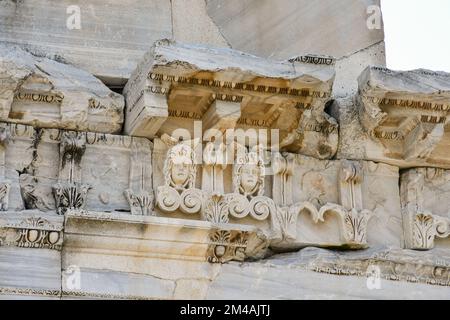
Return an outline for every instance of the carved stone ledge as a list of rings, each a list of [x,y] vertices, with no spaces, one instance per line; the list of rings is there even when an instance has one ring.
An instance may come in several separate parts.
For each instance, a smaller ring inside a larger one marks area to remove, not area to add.
[[[213,48],[177,43],[162,39],[152,47],[131,77],[124,89],[127,105],[125,132],[131,135],[154,138],[165,133],[171,135],[175,129],[184,128],[194,138],[194,121],[201,122],[202,129],[200,134],[209,129],[224,131],[228,129],[240,129],[245,133],[248,129],[279,130],[279,135],[273,135],[275,141],[271,142],[272,132],[267,133],[268,142],[278,147],[280,142],[283,149],[322,158],[331,158],[337,149],[338,123],[324,112],[326,102],[330,100],[334,74],[333,63],[318,63],[315,68],[310,68],[311,59],[319,61],[320,57],[300,59],[294,61],[276,61],[264,59],[228,49]],[[322,61],[333,61],[326,57]],[[237,138],[242,136],[236,132]]]
[[[245,258],[263,254],[267,247],[267,239],[262,238],[258,229],[251,226],[232,224],[215,224],[204,221],[148,216],[141,216],[118,213],[109,213],[68,210],[65,216],[65,246],[68,259],[72,260],[86,253],[95,251],[100,256],[110,256],[117,260],[123,259],[127,256],[139,257],[140,260],[176,259],[186,261],[209,262],[218,262],[222,263],[231,260],[241,260]],[[110,242],[104,240],[113,237],[121,237],[121,242]],[[137,263],[133,272],[146,274],[146,270],[140,269]],[[79,264],[74,261],[66,261],[66,265]],[[94,264],[100,263],[105,259],[99,259]],[[180,238],[180,230],[184,231]],[[90,267],[85,264],[80,267]],[[120,251],[123,254],[117,255]],[[118,262],[118,266],[123,264]]]
[[[340,137],[342,147],[338,153],[339,158],[370,160],[392,164],[402,168],[421,167],[425,166],[430,167],[450,168],[450,157],[447,149],[450,139],[449,121],[450,109],[450,74],[442,72],[434,72],[426,70],[402,71],[393,71],[385,68],[375,67],[367,67],[358,79],[359,85],[359,91],[353,103],[344,102],[340,108],[341,116],[340,123],[342,128]],[[359,123],[353,120],[359,117]]]
[[[299,272],[307,270],[334,275],[344,276],[361,277],[361,281],[367,282],[372,279],[382,281],[398,281],[441,286],[450,286],[450,257],[447,250],[442,249],[426,252],[420,252],[389,247],[379,247],[355,252],[339,252],[317,248],[305,248],[295,253],[286,254],[281,257],[277,255],[259,263],[269,265],[273,268],[279,266],[289,266],[289,268]],[[382,282],[381,287],[385,288]]]

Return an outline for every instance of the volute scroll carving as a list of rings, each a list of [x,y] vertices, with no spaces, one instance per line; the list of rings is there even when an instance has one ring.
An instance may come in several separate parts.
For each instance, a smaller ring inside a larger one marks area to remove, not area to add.
[[[253,150],[248,151],[244,148],[238,151],[233,171],[233,193],[228,195],[229,209],[230,215],[236,218],[243,218],[249,215],[254,219],[260,221],[266,220],[270,216],[275,215],[276,209],[274,201],[264,195],[265,189],[265,169],[263,157],[263,148],[257,145]]]
[[[317,206],[312,201],[305,201],[294,203],[292,193],[289,191],[292,190],[293,160],[289,159],[289,155],[275,154],[273,158],[274,176],[274,197],[277,201],[277,217],[281,234],[281,241],[287,243],[297,240],[297,226],[299,214],[308,213],[314,223],[325,223],[327,214],[334,214],[339,218],[340,224],[341,244],[354,248],[362,248],[367,246],[367,224],[373,213],[369,210],[363,208],[362,189],[361,185],[364,177],[363,168],[359,162],[342,160],[338,178],[340,204],[330,203]],[[285,191],[286,195],[279,191]]]

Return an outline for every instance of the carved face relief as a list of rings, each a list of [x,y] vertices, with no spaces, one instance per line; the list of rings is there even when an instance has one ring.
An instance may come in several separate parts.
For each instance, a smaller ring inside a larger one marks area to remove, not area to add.
[[[258,186],[258,181],[260,174],[258,166],[251,164],[247,164],[241,167],[240,184],[244,192],[244,194],[253,194]]]
[[[181,186],[185,184],[189,178],[190,169],[191,165],[190,163],[174,163],[172,167],[171,174],[171,178],[174,184],[178,186]]]
[[[191,147],[183,144],[179,144],[172,147],[168,152],[168,153],[164,168],[164,172],[166,184],[167,185],[174,188],[178,190],[187,189],[194,187],[195,183],[196,168],[194,162],[194,153]]]
[[[235,165],[234,180],[234,192],[241,194],[247,197],[251,197],[263,195],[264,191],[264,166],[263,161],[260,156],[257,152],[250,152],[245,154],[242,158],[237,160],[237,164]]]

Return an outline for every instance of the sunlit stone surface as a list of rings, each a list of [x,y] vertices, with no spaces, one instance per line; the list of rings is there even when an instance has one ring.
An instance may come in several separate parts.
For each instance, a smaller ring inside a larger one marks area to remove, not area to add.
[[[384,68],[383,26],[371,28],[377,21],[375,1],[280,1],[276,6],[270,1],[173,0],[127,1],[120,5],[111,1],[79,2],[81,29],[66,27],[67,17],[76,13],[67,1],[0,1],[0,298],[75,299],[447,299],[450,293],[450,175],[448,114],[450,106],[450,75],[426,70],[398,72]]]

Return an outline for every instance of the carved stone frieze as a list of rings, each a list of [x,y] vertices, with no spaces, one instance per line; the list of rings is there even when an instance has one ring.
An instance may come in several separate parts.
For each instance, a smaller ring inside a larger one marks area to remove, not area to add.
[[[224,171],[228,164],[227,153],[224,146],[215,147],[211,142],[205,149],[203,155],[203,162],[202,189],[194,188],[195,184],[196,170],[194,149],[187,144],[182,142],[169,147],[164,165],[164,186],[158,187],[157,204],[162,211],[168,213],[179,211],[187,214],[200,213],[201,219],[217,224],[229,223],[231,218],[236,222],[247,217],[259,221],[270,220],[274,221],[276,209],[272,199],[264,195],[264,183],[265,175],[261,149],[257,146],[249,152],[246,147],[238,146],[232,172],[232,193],[225,193]],[[278,224],[271,222],[275,230]]]
[[[382,196],[376,204],[369,204],[369,199],[378,199],[378,194],[375,198],[367,192],[377,192],[374,188],[377,184],[379,179],[384,179],[384,170],[392,177],[389,188],[395,192],[398,177],[395,173],[394,168],[384,165],[376,165],[368,162],[354,161],[322,161],[291,154],[274,154],[272,158],[273,178],[273,195],[276,206],[276,215],[281,235],[278,240],[274,242],[273,246],[283,248],[301,246],[301,243],[328,246],[341,246],[349,248],[364,248],[369,245],[368,236],[370,219],[382,212],[384,216],[389,214],[388,208],[381,207],[382,203],[388,201],[394,203],[399,200],[385,192],[381,192]],[[399,246],[399,236],[394,233],[389,236]],[[397,222],[396,231],[400,230],[400,216]],[[383,243],[386,239],[378,238],[376,242]],[[381,217],[374,219],[380,221]]]
[[[46,249],[61,250],[63,239],[63,228],[62,219],[51,213],[42,214],[35,210],[31,211],[21,212],[18,213],[12,212],[5,212],[0,219],[0,238],[2,238],[1,245],[10,246],[14,246],[26,248],[39,248]]]
[[[204,220],[216,224],[240,223],[258,226],[271,241],[275,249],[298,248],[307,245],[332,246],[354,249],[364,248],[373,243],[388,243],[400,246],[401,226],[401,216],[392,215],[385,203],[399,206],[398,189],[398,171],[393,167],[386,165],[360,161],[325,161],[289,153],[270,153],[259,147],[251,148],[240,146],[232,146],[236,152],[231,168],[227,165],[229,161],[225,158],[230,155],[221,148],[205,148],[203,155],[204,160],[200,165],[195,165],[195,152],[188,142],[174,142],[166,151],[163,174],[165,185],[158,187],[157,200],[157,213],[170,213],[172,217]],[[197,166],[203,169],[201,189],[196,187]],[[377,190],[385,178],[389,181],[385,190]],[[391,230],[386,231],[383,225],[389,220]],[[386,233],[384,237],[377,234],[381,230]],[[267,155],[271,160],[266,166]]]
[[[61,214],[69,208],[80,208],[110,211],[132,211],[136,213],[143,210],[147,214],[153,214],[152,157],[152,144],[149,140],[142,138],[87,132],[68,131],[56,129],[41,129],[19,124],[4,124],[3,126],[10,134],[9,143],[0,147],[0,182],[10,183],[9,210],[38,209],[42,211],[57,211]]]

